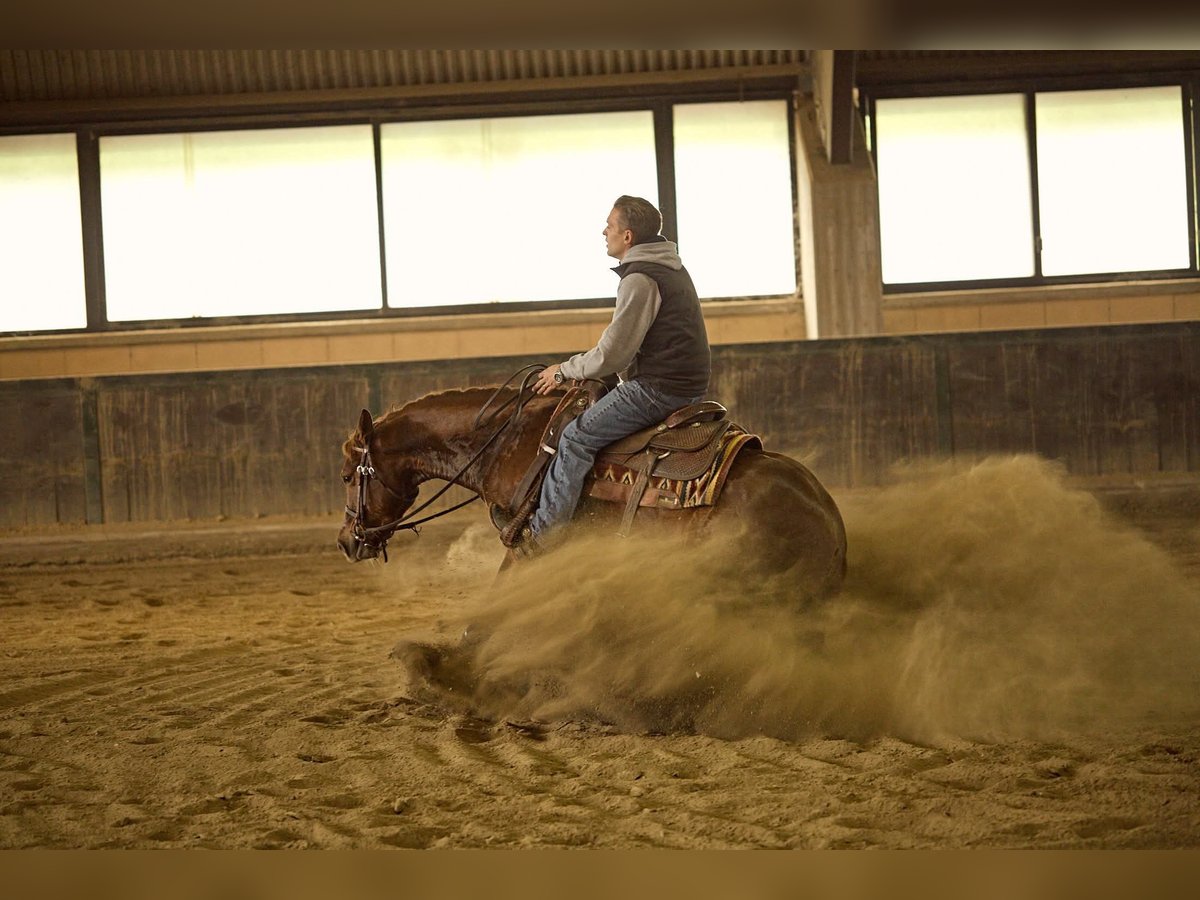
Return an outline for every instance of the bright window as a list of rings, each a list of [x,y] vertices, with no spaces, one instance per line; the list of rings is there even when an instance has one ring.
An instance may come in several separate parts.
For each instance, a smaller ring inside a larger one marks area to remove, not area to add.
[[[112,322],[375,310],[385,302],[395,309],[613,298],[618,284],[601,234],[614,199],[628,193],[659,203],[659,159],[653,110],[393,123],[378,125],[378,161],[373,126],[269,127],[224,131],[102,135],[98,141],[105,317]],[[703,297],[790,295],[796,292],[794,201],[787,100],[685,104],[673,107],[676,220],[684,258]],[[0,331],[87,327],[75,134],[0,138]]]
[[[1036,95],[1038,170],[1040,196],[1043,274],[1058,275],[1188,268],[1189,262],[1186,192],[1187,188],[1181,90],[1176,86],[1041,94]]]
[[[883,281],[888,284],[1027,277],[1034,274],[1031,190],[1023,94],[878,100],[876,107],[876,131]]]
[[[384,211],[389,306],[418,307],[459,304],[604,298],[615,296],[617,279],[608,269],[616,263],[606,256],[602,232],[614,199],[623,194],[639,195],[657,203],[657,174],[652,113],[645,111],[384,124],[381,129]]]
[[[109,320],[127,320],[366,309],[382,306],[373,139],[370,125],[102,137],[100,142],[105,271]]]
[[[76,138],[74,134],[0,136],[0,331],[50,330],[87,327]]]
[[[680,252],[701,297],[722,297],[794,294],[796,282],[792,173],[786,100],[675,105],[673,110],[677,216]]]

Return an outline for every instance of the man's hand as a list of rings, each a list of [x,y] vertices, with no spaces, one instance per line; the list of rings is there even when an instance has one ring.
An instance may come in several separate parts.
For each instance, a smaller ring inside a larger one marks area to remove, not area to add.
[[[541,371],[532,386],[533,391],[540,395],[546,395],[562,386],[555,381],[555,376],[559,371],[559,365],[555,364],[547,367]]]

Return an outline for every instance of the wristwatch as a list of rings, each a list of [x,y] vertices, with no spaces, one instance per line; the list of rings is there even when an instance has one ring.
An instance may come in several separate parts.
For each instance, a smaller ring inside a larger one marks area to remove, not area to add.
[[[553,379],[556,385],[560,385],[564,383],[565,379],[560,370],[556,370]]]

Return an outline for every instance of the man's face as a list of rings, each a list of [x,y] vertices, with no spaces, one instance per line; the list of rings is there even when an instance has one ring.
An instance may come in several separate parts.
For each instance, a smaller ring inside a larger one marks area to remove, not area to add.
[[[606,241],[608,256],[621,260],[632,245],[633,239],[632,232],[623,225],[618,210],[614,209],[610,213],[603,233]]]

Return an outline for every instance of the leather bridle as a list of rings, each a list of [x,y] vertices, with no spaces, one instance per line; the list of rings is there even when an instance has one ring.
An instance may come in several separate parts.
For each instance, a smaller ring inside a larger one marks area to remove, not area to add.
[[[357,494],[356,507],[345,506],[345,512],[351,516],[351,532],[355,540],[355,561],[381,554],[386,563],[387,559],[386,544],[400,527],[407,527],[416,532],[418,523],[405,524],[406,516],[380,526],[367,527],[365,520],[366,501],[369,482],[373,477],[389,493],[399,501],[411,503],[411,497],[404,496],[387,484],[376,471],[371,460],[369,446],[352,448],[361,454],[361,460],[354,470],[357,475]],[[365,550],[374,550],[374,554],[364,554]]]

